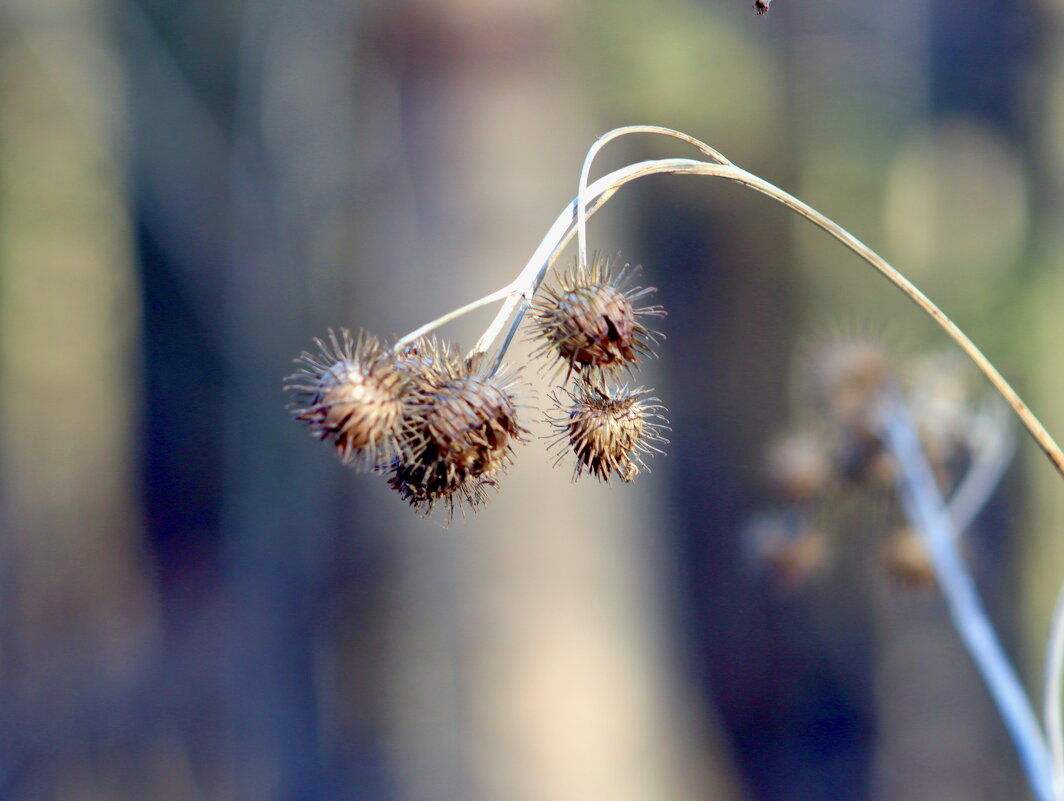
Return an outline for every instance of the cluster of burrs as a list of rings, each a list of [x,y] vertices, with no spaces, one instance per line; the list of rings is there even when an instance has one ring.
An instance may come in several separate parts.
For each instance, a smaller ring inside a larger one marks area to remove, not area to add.
[[[783,585],[797,585],[824,566],[834,552],[844,547],[846,531],[858,528],[882,542],[880,554],[889,575],[905,586],[928,586],[934,583],[934,571],[922,539],[900,512],[894,494],[901,467],[883,440],[882,406],[892,396],[906,406],[935,479],[947,500],[954,528],[960,537],[994,490],[1011,455],[1011,439],[1004,406],[974,404],[969,370],[958,358],[936,353],[897,367],[878,344],[861,338],[830,343],[817,349],[807,373],[812,420],[782,432],[771,444],[766,457],[766,476],[773,499],[772,508],[757,515],[747,531],[755,553]]]
[[[390,485],[422,515],[442,505],[450,517],[457,507],[476,508],[513,459],[513,445],[529,434],[519,418],[517,371],[500,366],[502,353],[491,361],[480,356],[461,358],[454,347],[429,337],[388,348],[373,335],[342,330],[316,342],[316,353],[304,352],[295,360],[300,366],[285,387],[294,394],[290,410],[318,438],[332,445],[342,462],[386,474]],[[654,288],[627,288],[628,269],[615,274],[608,260],[596,256],[589,267],[577,267],[563,275],[557,287],[545,287],[531,305],[532,335],[539,345],[534,354],[548,359],[566,374],[563,385],[550,395],[556,407],[545,415],[553,428],[553,445],[564,445],[559,461],[571,452],[575,460],[574,478],[586,473],[606,482],[614,473],[627,483],[646,467],[644,457],[659,450],[667,424],[662,407],[646,388],[617,384],[620,373],[631,373],[661,335],[645,327],[644,319],[665,316],[662,307],[639,305]]]
[[[630,483],[645,465],[644,457],[661,450],[657,446],[667,442],[660,433],[668,428],[663,407],[648,389],[616,383],[622,373],[632,374],[642,355],[652,355],[652,347],[661,333],[646,328],[642,318],[662,318],[666,311],[659,305],[638,306],[655,288],[627,288],[629,273],[627,267],[614,274],[610,261],[596,254],[588,268],[579,266],[562,276],[559,287],[546,289],[533,305],[533,339],[540,344],[533,355],[551,355],[565,372],[564,382],[550,395],[555,407],[547,416],[556,433],[551,447],[561,447],[558,463],[571,451],[575,456],[574,479],[586,472],[605,482],[613,474]]]

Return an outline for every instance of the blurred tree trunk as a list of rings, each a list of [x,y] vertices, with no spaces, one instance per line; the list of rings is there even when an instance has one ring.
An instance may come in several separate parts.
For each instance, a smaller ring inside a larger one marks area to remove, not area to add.
[[[534,441],[517,447],[517,461],[486,508],[443,532],[435,522],[415,524],[402,509],[395,528],[402,531],[404,584],[396,600],[399,617],[392,690],[396,754],[404,799],[582,799],[598,797],[622,801],[737,797],[711,740],[711,725],[693,710],[670,658],[674,644],[666,619],[663,554],[668,544],[658,487],[646,477],[633,486],[571,485],[569,462],[552,471],[540,436],[548,432],[528,409]],[[506,282],[520,269],[562,206],[574,195],[581,157],[600,130],[579,79],[582,53],[563,35],[572,6],[548,0],[534,3],[469,1],[446,6],[411,1],[379,9],[370,37],[399,80],[395,129],[403,132],[404,152],[392,156],[406,162],[405,199],[390,208],[403,234],[375,260],[398,333]],[[595,222],[592,245],[614,252],[613,224]],[[445,331],[468,347],[488,317]],[[521,378],[537,386],[536,405],[549,404],[543,379],[531,364]],[[528,345],[517,345],[507,361],[527,363]]]
[[[0,704],[4,750],[0,780],[12,797],[172,797],[154,772],[156,756],[134,711],[143,700],[134,693],[153,654],[157,633],[154,599],[142,549],[136,468],[139,415],[137,385],[139,307],[120,145],[124,135],[123,77],[108,29],[109,3],[71,0],[53,3],[11,2],[2,11],[0,80],[0,449],[3,537],[0,541],[0,629],[4,694]],[[134,748],[142,764],[132,772],[126,759]]]
[[[330,616],[337,579],[337,485],[341,475],[326,448],[315,449],[304,431],[284,420],[282,378],[293,371],[290,360],[304,348],[312,348],[307,331],[324,334],[322,320],[346,320],[343,270],[350,210],[354,143],[350,126],[354,19],[353,5],[336,0],[250,0],[242,5],[229,170],[228,241],[219,345],[223,368],[221,558],[230,613],[225,622],[226,658],[222,693],[226,723],[225,756],[235,798],[251,800],[377,796],[380,782],[371,772],[352,773],[345,769],[362,742],[345,743],[335,738],[335,686],[322,680],[329,672],[337,634]]]

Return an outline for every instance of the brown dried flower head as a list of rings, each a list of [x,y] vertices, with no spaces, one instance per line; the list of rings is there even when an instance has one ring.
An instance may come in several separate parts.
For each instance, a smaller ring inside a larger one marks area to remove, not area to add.
[[[771,486],[783,500],[797,503],[812,502],[825,496],[837,480],[831,449],[831,444],[821,432],[808,428],[787,432],[776,439],[769,448],[766,461],[766,473]]]
[[[552,352],[569,372],[591,369],[612,373],[635,367],[642,355],[653,355],[652,347],[663,335],[645,327],[641,321],[645,317],[664,317],[666,311],[660,306],[637,306],[641,300],[655,292],[655,288],[625,288],[630,274],[627,266],[614,277],[611,262],[596,253],[587,269],[576,267],[562,275],[559,288],[544,288],[532,306],[533,337],[541,343],[534,355]]]
[[[483,376],[464,366],[446,349],[428,345],[422,353],[434,356],[425,362],[409,396],[401,452],[390,467],[389,484],[420,513],[427,514],[442,501],[452,515],[456,503],[474,507],[484,500],[486,486],[494,485],[496,477],[512,462],[512,444],[528,433],[520,424],[513,390],[514,376]]]
[[[821,348],[812,365],[813,395],[835,425],[878,436],[877,410],[885,391],[893,379],[891,365],[883,348],[873,342],[860,338],[836,341]]]
[[[902,379],[905,396],[915,420],[922,445],[929,461],[936,470],[945,473],[969,461],[973,447],[973,437],[979,436],[981,426],[972,383],[973,374],[968,363],[959,354],[938,352],[924,355],[906,365]]]
[[[349,330],[341,329],[339,337],[330,329],[327,342],[316,338],[317,353],[303,352],[295,361],[302,366],[288,378],[285,389],[294,393],[294,399],[289,408],[299,422],[305,423],[317,438],[331,442],[343,463],[361,466],[373,466],[394,455],[400,434],[406,378],[397,370],[387,349],[372,335],[360,333],[356,341]]]
[[[643,457],[654,452],[664,453],[655,445],[669,442],[660,435],[668,426],[663,407],[656,398],[649,397],[650,389],[624,387],[607,392],[583,380],[577,380],[571,390],[561,390],[567,397],[567,409],[557,395],[551,395],[561,413],[549,418],[558,435],[552,445],[567,444],[576,456],[573,480],[586,472],[607,483],[612,472],[626,482],[632,481],[642,468],[648,469]],[[564,450],[557,461],[561,461],[567,454]]]
[[[408,404],[417,405],[422,403],[424,394],[430,392],[435,388],[468,372],[456,348],[450,343],[431,337],[424,337],[403,348],[397,355],[395,360],[396,368],[409,381],[408,394]]]
[[[918,533],[910,527],[902,527],[889,535],[884,548],[884,557],[888,571],[893,578],[906,587],[914,589],[925,589],[934,586],[936,582],[935,571],[925,543]]]

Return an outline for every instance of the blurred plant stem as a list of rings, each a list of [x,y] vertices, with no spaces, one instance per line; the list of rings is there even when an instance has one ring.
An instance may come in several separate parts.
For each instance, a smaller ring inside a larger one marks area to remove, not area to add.
[[[1015,671],[1004,652],[983,607],[970,574],[955,547],[956,538],[950,514],[940,493],[908,413],[900,399],[892,398],[884,404],[884,441],[894,456],[900,471],[898,486],[904,508],[915,530],[923,536],[941,589],[948,605],[956,628],[981,673],[1015,745],[1035,796],[1042,801],[1056,801],[1054,772],[1045,735]]]

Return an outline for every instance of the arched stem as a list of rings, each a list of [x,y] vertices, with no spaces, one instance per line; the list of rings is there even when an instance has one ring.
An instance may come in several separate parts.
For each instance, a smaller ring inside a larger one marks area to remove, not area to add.
[[[587,207],[586,195],[588,178],[592,164],[597,155],[606,144],[623,136],[642,133],[661,135],[678,139],[692,145],[700,150],[714,161],[721,164],[732,164],[729,160],[711,146],[685,133],[660,126],[645,125],[623,126],[612,130],[601,136],[590,147],[583,164],[578,185],[577,202],[577,219],[578,263],[582,269],[586,269],[587,265],[586,231]]]
[[[905,294],[936,322],[971,359],[1005,400],[1062,476],[1064,476],[1064,452],[1008,382],[959,327],[915,285],[874,251],[828,217],[767,181],[731,163],[710,163],[688,159],[664,159],[636,163],[609,173],[587,187],[583,197],[576,197],[558,217],[520,274],[507,287],[444,316],[417,331],[430,330],[489,303],[506,298],[501,309],[470,352],[471,357],[484,354],[512,316],[515,321],[494,361],[497,367],[513,337],[513,329],[524,313],[538,285],[561,249],[573,234],[573,227],[593,214],[622,186],[641,177],[658,174],[697,175],[726,179],[741,184],[770,197],[824,230],[864,260]],[[400,341],[409,341],[418,332],[413,332]]]

